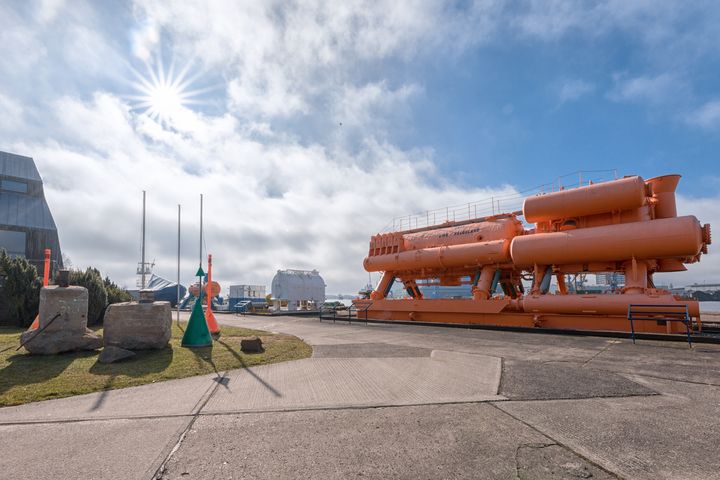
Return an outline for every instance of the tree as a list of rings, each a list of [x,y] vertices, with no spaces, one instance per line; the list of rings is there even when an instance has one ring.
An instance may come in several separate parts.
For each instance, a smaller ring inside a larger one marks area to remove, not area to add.
[[[103,282],[107,293],[107,300],[108,304],[127,302],[132,301],[132,297],[126,289],[119,287],[116,283],[112,282],[108,276],[106,276]]]
[[[38,313],[39,305],[39,294],[42,282],[35,267],[24,258],[13,258],[8,255],[5,250],[0,250],[0,296],[5,301],[8,319],[15,324],[22,327],[28,327]]]
[[[88,267],[84,272],[77,270],[70,271],[70,284],[85,287],[88,291],[88,325],[93,325],[102,323],[102,317],[105,309],[108,303],[108,296],[103,279],[99,271],[92,267]]]

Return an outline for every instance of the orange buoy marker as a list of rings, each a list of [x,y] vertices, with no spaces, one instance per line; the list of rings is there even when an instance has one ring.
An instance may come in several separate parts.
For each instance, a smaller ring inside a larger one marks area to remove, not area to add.
[[[221,333],[219,327],[212,311],[212,301],[213,293],[212,289],[213,285],[212,278],[212,255],[208,254],[208,277],[206,286],[207,308],[205,312],[205,317],[209,331],[215,337],[219,337]]]
[[[205,320],[202,309],[202,291],[201,289],[195,302],[191,315],[186,328],[180,346],[194,348],[212,346],[212,339]],[[201,281],[204,272],[199,267],[197,274]]]
[[[43,287],[48,287],[49,283],[50,263],[51,251],[50,249],[44,249],[44,262],[43,283]],[[28,330],[36,330],[39,326],[39,313],[34,320]]]

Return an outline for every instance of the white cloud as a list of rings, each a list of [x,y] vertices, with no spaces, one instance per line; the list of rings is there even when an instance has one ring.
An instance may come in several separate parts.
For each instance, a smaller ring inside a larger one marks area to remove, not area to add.
[[[0,93],[0,130],[15,131],[19,130],[24,123],[24,110],[22,105],[17,101],[7,96]]]
[[[2,28],[0,28],[0,70],[5,75],[26,75],[29,69],[45,56],[47,51],[36,30],[22,17],[6,5],[0,4],[0,19],[2,19]]]
[[[686,92],[686,86],[683,80],[671,73],[661,73],[661,74],[649,76],[641,76],[629,78],[625,74],[616,75],[614,88],[608,94],[608,98],[614,101],[621,102],[638,102],[656,105],[667,103],[674,103],[682,95]]]
[[[188,281],[196,267],[198,195],[205,192],[207,249],[216,256],[216,275],[222,283],[269,283],[277,267],[318,268],[333,291],[352,292],[366,281],[362,265],[369,236],[382,228],[394,216],[472,201],[514,191],[511,187],[473,188],[454,185],[436,171],[432,149],[394,146],[392,133],[412,111],[412,105],[427,93],[412,72],[418,62],[459,55],[484,42],[503,42],[506,22],[529,37],[552,40],[580,28],[591,33],[596,26],[579,7],[558,1],[547,8],[560,13],[553,18],[542,17],[542,3],[521,4],[516,15],[541,14],[515,23],[500,15],[510,9],[496,1],[476,1],[453,6],[440,1],[347,1],[245,2],[140,0],[133,10],[139,25],[127,35],[132,56],[150,63],[163,48],[179,60],[194,59],[212,79],[221,79],[228,88],[217,95],[218,108],[209,114],[181,107],[166,126],[135,110],[96,78],[123,63],[115,50],[117,42],[90,11],[60,19],[50,9],[31,22],[0,6],[9,27],[0,31],[0,68],[13,73],[42,64],[48,86],[41,101],[29,94],[21,98],[0,96],[0,112],[21,113],[28,130],[0,128],[0,140],[6,149],[35,157],[46,184],[46,192],[60,231],[62,246],[76,266],[96,265],[121,283],[132,284],[139,255],[140,191],[148,190],[148,257],[157,261],[159,273],[174,277],[176,204],[183,203],[183,281]],[[557,94],[567,102],[592,92],[592,83],[569,79]],[[624,77],[618,81],[618,99],[643,99],[645,88]],[[645,13],[628,13],[622,18],[641,18]],[[63,90],[56,79],[71,84]],[[45,21],[53,31],[38,27]],[[626,20],[634,29],[640,22]],[[512,103],[502,110],[511,114]]]
[[[55,20],[60,12],[66,7],[66,0],[41,0],[36,5],[36,11],[35,15],[39,23],[43,25],[47,25]]]
[[[585,27],[594,13],[592,8],[587,8],[587,4],[579,4],[575,2],[563,0],[551,0],[547,1],[537,0],[530,0],[524,4],[518,13],[511,20],[511,25],[518,29],[523,34],[548,40],[556,39],[565,34],[570,30]]]
[[[328,96],[338,96],[346,85],[370,84],[374,81],[358,80],[359,72],[371,69],[376,62],[392,58],[403,63],[420,55],[433,55],[437,52],[461,52],[468,45],[483,41],[495,26],[493,14],[497,10],[493,2],[475,2],[458,12],[439,1],[416,1],[404,4],[389,0],[374,2],[353,1],[345,2],[302,1],[292,2],[252,2],[240,3],[189,1],[176,4],[153,0],[138,1],[138,10],[143,12],[146,21],[165,29],[171,36],[178,50],[188,52],[210,68],[223,70],[231,79],[229,90],[232,111],[242,117],[285,117],[308,114],[312,108],[326,101]]]
[[[131,33],[131,49],[133,54],[141,60],[145,62],[150,62],[154,53],[158,50],[160,39],[160,34],[158,26],[152,21],[148,20],[141,23],[142,24]]]
[[[563,81],[559,88],[558,95],[561,103],[563,103],[576,100],[583,96],[593,92],[595,88],[594,84],[578,79],[568,79]]]
[[[367,141],[359,154],[331,153],[317,143],[304,146],[296,143],[260,144],[232,127],[236,122],[229,117],[207,117],[189,110],[170,130],[150,127],[158,125],[144,115],[134,114],[119,98],[103,92],[87,102],[64,98],[55,105],[53,114],[65,117],[59,137],[67,140],[13,145],[13,150],[34,156],[46,183],[46,193],[60,231],[62,245],[76,266],[96,265],[125,284],[131,283],[139,246],[140,190],[148,190],[148,257],[156,259],[159,273],[174,276],[176,203],[184,204],[184,279],[191,277],[197,250],[197,195],[205,192],[207,249],[216,257],[217,277],[224,282],[269,282],[277,267],[318,268],[332,289],[352,292],[365,281],[362,264],[369,236],[382,228],[392,216],[481,198],[512,189],[463,189],[449,185],[433,186],[430,179],[435,172],[430,154],[424,151],[401,151],[387,143]]]
[[[409,111],[408,104],[412,99],[422,94],[423,88],[415,84],[404,84],[395,89],[388,88],[386,81],[380,81],[366,84],[361,86],[345,85],[339,88],[332,100],[332,108],[330,114],[335,132],[333,140],[337,145],[357,145],[369,138],[387,138],[387,132],[401,130],[401,125],[405,123],[406,116]]]
[[[714,100],[706,103],[697,109],[687,114],[686,121],[692,125],[696,125],[709,130],[715,130],[720,128],[720,100]]]
[[[704,281],[710,283],[720,283],[720,256],[719,249],[720,245],[717,239],[720,231],[720,211],[717,207],[720,203],[720,195],[713,191],[710,195],[703,197],[693,197],[682,195],[677,195],[677,205],[678,215],[696,215],[701,224],[710,223],[715,242],[708,247],[709,254],[701,256],[700,262],[688,265],[688,272],[680,272],[676,274],[662,274],[664,281],[672,282],[676,285],[683,285],[699,281]]]

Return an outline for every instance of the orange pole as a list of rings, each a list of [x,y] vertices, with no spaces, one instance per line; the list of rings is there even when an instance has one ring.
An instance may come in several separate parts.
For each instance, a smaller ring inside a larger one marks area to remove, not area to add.
[[[210,253],[208,256],[208,280],[206,286],[207,308],[205,315],[207,325],[209,330],[211,334],[219,334],[220,330],[212,311],[212,295],[211,291],[212,281],[212,256]]]
[[[51,251],[50,249],[45,249],[44,252],[44,265],[43,286],[46,287],[50,284],[49,283],[50,263]]]
[[[44,262],[43,283],[43,287],[47,287],[49,284],[50,259],[51,255],[51,249],[44,249]],[[28,330],[33,330],[39,328],[39,315],[37,315]]]

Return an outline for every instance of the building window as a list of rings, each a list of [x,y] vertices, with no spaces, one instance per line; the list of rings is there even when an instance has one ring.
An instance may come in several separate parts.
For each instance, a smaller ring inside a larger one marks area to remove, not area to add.
[[[23,182],[16,181],[4,179],[0,181],[0,189],[3,190],[15,192],[20,193],[28,193],[28,187],[27,183]]]
[[[10,256],[17,257],[15,256],[25,257],[26,241],[26,236],[25,232],[5,230],[0,230],[0,249],[4,249]]]

